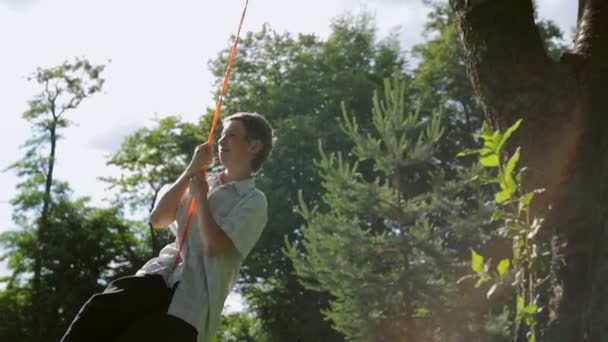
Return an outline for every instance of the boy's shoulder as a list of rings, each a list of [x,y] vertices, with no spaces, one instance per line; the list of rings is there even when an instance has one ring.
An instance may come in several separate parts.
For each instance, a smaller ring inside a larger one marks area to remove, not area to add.
[[[248,192],[245,197],[249,200],[258,201],[262,201],[266,204],[267,200],[265,193],[260,189],[255,186],[253,186]]]
[[[268,202],[265,193],[261,190],[254,186],[245,197],[244,200],[248,203],[244,206],[251,208],[256,208],[256,211],[266,211],[268,206]]]
[[[253,196],[254,196],[259,199],[265,201],[263,202],[267,202],[267,199],[265,194],[263,191],[256,187],[255,186],[252,192],[253,192]]]

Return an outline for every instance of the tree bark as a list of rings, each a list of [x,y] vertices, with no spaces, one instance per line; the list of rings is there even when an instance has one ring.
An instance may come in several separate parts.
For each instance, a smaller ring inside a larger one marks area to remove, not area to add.
[[[160,249],[158,245],[156,235],[154,229],[155,229],[151,222],[148,222],[148,224],[151,236],[151,257],[155,257],[159,254]],[[159,190],[155,188],[154,189],[154,193],[153,198],[150,205],[148,214],[151,214],[156,204],[156,200],[158,196]]]
[[[45,187],[43,201],[43,205],[37,233],[37,248],[34,263],[33,292],[33,311],[34,336],[40,341],[44,341],[47,328],[47,318],[46,320],[47,307],[43,302],[45,299],[43,295],[42,280],[42,265],[45,254],[46,242],[48,238],[49,214],[51,203],[51,193],[53,180],[54,168],[56,154],[58,117],[55,113],[55,99],[51,100],[51,112],[53,119],[49,124],[48,128],[51,145],[45,178]]]
[[[608,137],[604,132],[608,126],[608,93],[604,89],[608,74],[608,0],[579,0],[578,23],[578,28],[574,53],[564,54],[560,61],[553,61],[547,54],[535,23],[532,0],[450,0],[464,47],[468,75],[481,102],[486,116],[495,126],[503,129],[520,118],[524,119],[522,127],[514,136],[513,146],[522,146],[522,163],[529,167],[525,187],[530,188],[545,188],[547,192],[536,202],[534,210],[538,214],[543,214],[542,208],[550,206],[551,210],[546,213],[545,233],[552,241],[552,282],[547,294],[549,314],[541,329],[540,341],[560,341],[575,342],[608,340],[608,290],[604,290],[608,281],[608,217],[605,213],[608,206]],[[516,340],[524,340],[521,335]]]

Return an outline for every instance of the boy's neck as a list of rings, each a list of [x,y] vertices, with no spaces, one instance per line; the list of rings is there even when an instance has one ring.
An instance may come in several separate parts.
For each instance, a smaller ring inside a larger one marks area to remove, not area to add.
[[[251,178],[253,173],[251,169],[247,169],[237,170],[225,168],[221,175],[221,182],[225,184],[227,183],[234,182],[246,179]]]

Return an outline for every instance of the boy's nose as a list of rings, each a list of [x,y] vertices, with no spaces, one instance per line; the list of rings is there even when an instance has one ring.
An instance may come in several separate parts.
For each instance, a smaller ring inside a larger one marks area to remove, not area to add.
[[[223,148],[221,149],[225,149],[226,147],[226,145],[225,140],[221,139],[218,142],[218,147]]]

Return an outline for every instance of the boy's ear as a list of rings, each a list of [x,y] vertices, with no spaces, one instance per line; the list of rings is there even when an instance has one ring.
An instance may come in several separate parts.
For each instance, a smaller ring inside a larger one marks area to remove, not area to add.
[[[252,140],[249,145],[250,152],[254,153],[255,154],[259,153],[262,150],[263,146],[261,140],[257,139],[253,140]]]

